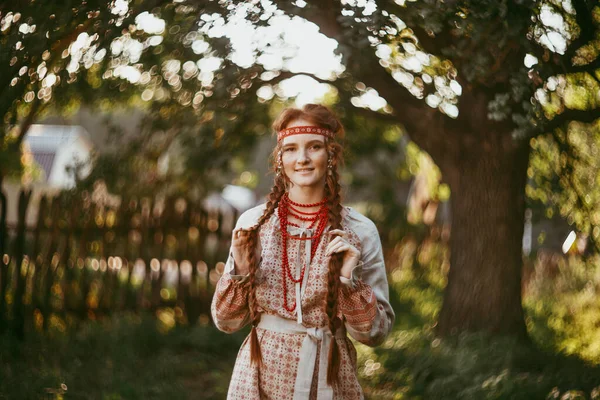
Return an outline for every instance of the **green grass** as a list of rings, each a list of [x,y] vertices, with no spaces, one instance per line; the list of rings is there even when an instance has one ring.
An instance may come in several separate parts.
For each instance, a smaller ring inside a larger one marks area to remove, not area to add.
[[[244,334],[226,335],[209,326],[188,328],[181,327],[165,332],[159,320],[149,316],[121,315],[101,322],[87,321],[75,332],[65,334],[55,331],[45,335],[31,333],[24,344],[7,335],[0,339],[0,399],[101,399],[105,400],[128,399],[219,399],[225,398],[232,367]]]
[[[578,358],[542,352],[536,347],[522,345],[509,338],[496,338],[492,340],[482,335],[470,334],[444,340],[436,339],[430,332],[414,329],[409,331],[395,331],[382,347],[372,349],[360,348],[359,367],[363,386],[369,398],[376,399],[518,399],[527,400],[553,398],[547,396],[553,392],[562,393],[579,391],[586,395],[582,399],[600,398],[600,367],[587,364]]]

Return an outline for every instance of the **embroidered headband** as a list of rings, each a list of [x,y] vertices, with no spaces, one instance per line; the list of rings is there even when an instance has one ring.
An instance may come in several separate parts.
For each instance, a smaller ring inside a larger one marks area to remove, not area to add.
[[[322,135],[326,137],[333,138],[335,133],[327,129],[319,127],[313,126],[298,126],[294,127],[288,128],[282,130],[278,132],[277,139],[279,143],[285,137],[297,134],[317,134]]]

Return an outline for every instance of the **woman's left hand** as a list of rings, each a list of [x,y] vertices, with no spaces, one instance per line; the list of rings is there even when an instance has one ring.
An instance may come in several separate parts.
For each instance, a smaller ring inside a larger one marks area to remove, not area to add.
[[[354,246],[350,244],[347,240],[348,233],[339,229],[335,229],[328,232],[330,237],[336,236],[329,243],[326,250],[326,256],[336,253],[343,253],[343,264],[340,275],[346,278],[351,278],[351,272],[358,263],[361,255],[360,251]]]

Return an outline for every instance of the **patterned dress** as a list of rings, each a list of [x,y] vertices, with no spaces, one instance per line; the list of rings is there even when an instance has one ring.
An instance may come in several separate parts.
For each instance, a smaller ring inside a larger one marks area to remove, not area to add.
[[[281,234],[277,210],[259,231],[261,250],[256,292],[258,309],[263,318],[257,330],[262,358],[262,368],[250,364],[249,335],[240,348],[233,372],[227,398],[232,400],[285,399],[317,399],[328,398],[350,400],[364,398],[357,376],[356,351],[346,332],[356,340],[368,346],[376,346],[384,340],[393,325],[394,313],[389,303],[389,292],[380,239],[376,226],[371,220],[349,207],[343,207],[341,228],[348,233],[347,240],[361,251],[361,260],[348,280],[342,276],[338,300],[338,315],[345,323],[337,329],[335,338],[327,338],[325,334],[313,334],[327,328],[328,320],[325,310],[329,256],[325,256],[329,226],[327,226],[312,260],[310,258],[310,240],[287,240],[289,266],[297,266],[296,273],[306,262],[307,266],[304,282],[295,284],[288,279],[288,304],[292,306],[297,299],[302,299],[293,313],[283,307],[283,283],[281,271]],[[230,253],[224,272],[217,285],[211,306],[212,317],[219,330],[230,333],[238,330],[250,322],[248,303],[248,276],[235,275],[234,257]],[[326,366],[323,362],[327,355],[322,350],[326,340],[336,340],[340,351],[340,384],[333,388],[325,387]],[[248,228],[255,225],[265,209],[265,203],[243,213],[237,222],[236,227]],[[264,328],[263,320],[275,320],[297,326],[311,333],[309,340],[308,333]],[[314,231],[289,226],[289,232],[295,235],[311,235]],[[298,389],[303,379],[308,381],[303,390]],[[315,354],[307,354],[309,346]]]

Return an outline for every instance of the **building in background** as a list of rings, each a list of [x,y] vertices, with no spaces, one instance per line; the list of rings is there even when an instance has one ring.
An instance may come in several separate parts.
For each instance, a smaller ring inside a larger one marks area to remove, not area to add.
[[[25,136],[23,143],[25,148],[24,156],[32,156],[35,164],[42,172],[37,180],[26,183],[32,190],[32,196],[28,210],[27,223],[34,224],[37,218],[37,212],[40,196],[46,194],[54,194],[62,190],[74,188],[75,184],[75,176],[66,169],[79,162],[84,163],[88,160],[94,147],[89,134],[81,125],[51,125],[33,124]],[[7,198],[7,222],[9,228],[15,226],[17,219],[19,193],[23,186],[21,181],[5,179],[2,187]],[[89,166],[81,169],[81,173],[85,175],[89,172]]]

